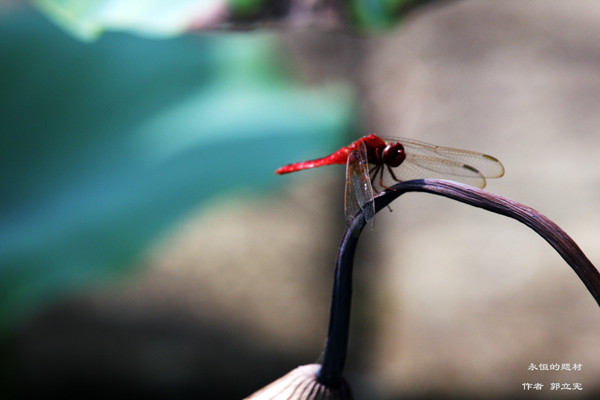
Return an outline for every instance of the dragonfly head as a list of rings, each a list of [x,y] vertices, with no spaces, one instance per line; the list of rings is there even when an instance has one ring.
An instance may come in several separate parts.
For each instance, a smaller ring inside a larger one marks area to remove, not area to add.
[[[403,145],[398,142],[394,142],[387,145],[384,149],[382,153],[381,159],[383,163],[391,167],[398,167],[405,160],[406,156]]]

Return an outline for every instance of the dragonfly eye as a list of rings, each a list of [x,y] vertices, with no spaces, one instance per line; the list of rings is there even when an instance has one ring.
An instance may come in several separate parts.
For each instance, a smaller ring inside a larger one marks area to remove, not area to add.
[[[403,145],[400,143],[396,142],[390,144],[385,147],[382,153],[382,162],[387,165],[391,167],[397,167],[405,160],[406,156]]]

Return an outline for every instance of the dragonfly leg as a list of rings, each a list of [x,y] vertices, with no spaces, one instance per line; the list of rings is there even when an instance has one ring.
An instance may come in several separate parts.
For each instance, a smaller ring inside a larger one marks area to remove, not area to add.
[[[395,175],[392,168],[389,166],[387,166],[388,170],[395,181],[400,182],[401,182]]]
[[[396,190],[383,185],[383,181],[382,183],[384,170],[385,169],[381,168],[380,181],[380,186],[384,187],[385,189],[394,191]],[[398,181],[398,180],[393,173],[393,172],[390,166],[388,165],[386,165],[388,169],[394,180]],[[393,211],[388,203],[387,207],[390,212],[394,212]]]
[[[384,169],[385,168],[381,167],[380,172],[379,184],[380,186],[385,188],[386,189],[388,188],[383,185],[383,179]]]
[[[382,171],[382,165],[380,164],[378,164],[370,170],[370,175],[374,176],[373,177],[373,179],[371,182],[372,187],[375,193],[379,193],[379,191],[375,186],[373,183],[375,180],[379,172]]]
[[[384,185],[383,184],[382,179],[383,181],[383,173],[384,171],[382,167],[381,171],[380,180],[380,186],[388,190],[396,191],[394,189]],[[388,171],[394,180],[398,182],[401,182],[395,175],[392,169],[389,165],[386,165]]]

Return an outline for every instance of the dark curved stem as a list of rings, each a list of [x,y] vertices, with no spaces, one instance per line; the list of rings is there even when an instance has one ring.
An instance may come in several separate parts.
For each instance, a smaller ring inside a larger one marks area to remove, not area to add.
[[[352,288],[352,281],[353,263],[358,237],[353,235],[349,225],[345,230],[337,255],[330,313],[330,319],[326,341],[321,363],[322,367],[317,375],[317,380],[324,385],[333,386],[339,385],[342,380],[342,374],[346,358],[350,319]],[[353,219],[353,223],[361,224],[360,232],[364,226],[364,220],[360,214]]]
[[[546,217],[530,207],[499,195],[466,185],[450,181],[429,179],[402,182],[376,196],[375,207],[377,213],[406,192],[424,192],[442,196],[515,219],[531,228],[549,243],[571,267],[583,282],[596,301],[600,306],[600,274],[594,266],[577,245],[561,228]],[[329,326],[325,347],[317,380],[326,385],[335,386],[341,382],[346,357],[350,318],[352,287],[352,274],[353,260],[358,239],[351,234],[351,226],[347,226],[337,256]],[[352,222],[360,224],[360,231],[364,226],[364,221],[360,211]]]
[[[376,199],[376,212],[404,193],[411,191],[424,192],[439,195],[459,201],[463,203],[515,219],[531,228],[550,244],[561,256],[580,278],[596,301],[600,306],[600,273],[585,255],[572,238],[557,225],[545,216],[532,208],[515,201],[487,191],[466,185],[450,181],[428,179],[404,182],[392,187],[394,191],[384,193]]]

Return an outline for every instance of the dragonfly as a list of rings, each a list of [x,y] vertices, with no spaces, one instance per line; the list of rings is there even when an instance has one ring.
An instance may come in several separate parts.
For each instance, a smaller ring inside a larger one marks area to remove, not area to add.
[[[449,179],[481,188],[485,187],[487,178],[498,178],[504,175],[504,167],[499,160],[489,155],[471,151],[439,146],[411,139],[399,138],[383,138],[373,134],[361,138],[328,156],[312,160],[288,164],[276,170],[276,174],[285,174],[328,165],[346,164],[345,201],[345,217],[356,237],[360,231],[360,224],[352,223],[358,211],[361,211],[366,223],[373,229],[375,215],[374,194],[386,189],[398,182],[424,178]]]

